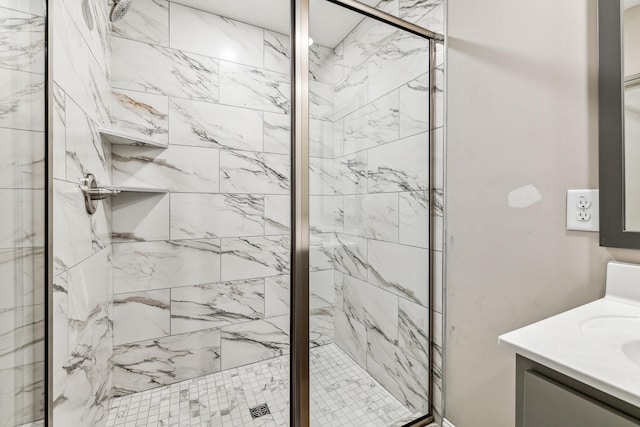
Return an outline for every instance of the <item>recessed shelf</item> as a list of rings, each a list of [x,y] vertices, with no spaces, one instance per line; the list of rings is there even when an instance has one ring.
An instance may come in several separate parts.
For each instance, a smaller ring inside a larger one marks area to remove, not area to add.
[[[159,194],[164,193],[168,193],[169,190],[167,188],[149,187],[126,186],[112,185],[104,185],[103,188],[110,190],[117,191],[123,193],[127,192],[132,193],[155,193]]]
[[[123,132],[105,129],[98,129],[98,130],[102,137],[108,142],[113,145],[123,145],[156,148],[167,148],[168,144],[149,138],[134,136],[129,135]]]

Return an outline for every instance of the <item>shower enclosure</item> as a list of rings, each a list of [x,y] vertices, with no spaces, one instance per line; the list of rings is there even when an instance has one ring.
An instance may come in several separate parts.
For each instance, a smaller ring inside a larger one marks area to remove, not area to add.
[[[441,352],[442,296],[444,0],[245,0],[241,2],[192,0],[72,1],[0,0],[1,72],[0,119],[0,189],[3,193],[0,272],[2,279],[0,354],[0,426],[221,426],[385,426],[426,425],[441,414]]]

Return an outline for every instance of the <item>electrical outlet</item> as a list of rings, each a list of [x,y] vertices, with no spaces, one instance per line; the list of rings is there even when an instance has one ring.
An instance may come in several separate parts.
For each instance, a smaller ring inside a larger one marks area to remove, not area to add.
[[[567,201],[566,224],[568,230],[589,231],[599,231],[599,190],[568,190],[567,195]]]

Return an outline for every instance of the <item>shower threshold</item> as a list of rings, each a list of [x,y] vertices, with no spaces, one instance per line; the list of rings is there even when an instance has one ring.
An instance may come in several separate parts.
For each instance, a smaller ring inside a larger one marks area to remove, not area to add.
[[[106,427],[123,426],[230,427],[289,426],[289,355],[261,362],[227,370],[201,377],[113,399],[106,423]],[[335,344],[330,344],[310,350],[311,406],[311,425],[315,427],[364,426],[379,427],[400,426],[414,418],[411,411],[395,398]],[[263,415],[254,418],[257,407],[261,407]],[[266,403],[267,412],[262,407]]]

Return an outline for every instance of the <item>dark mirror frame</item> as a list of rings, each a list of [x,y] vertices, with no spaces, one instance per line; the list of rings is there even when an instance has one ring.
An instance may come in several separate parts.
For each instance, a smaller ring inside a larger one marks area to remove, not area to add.
[[[625,176],[624,147],[624,108],[622,12],[623,5],[621,0],[598,0],[598,22],[599,102],[599,162],[600,246],[640,249],[640,232],[625,231]]]

